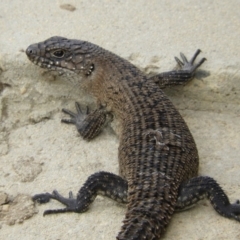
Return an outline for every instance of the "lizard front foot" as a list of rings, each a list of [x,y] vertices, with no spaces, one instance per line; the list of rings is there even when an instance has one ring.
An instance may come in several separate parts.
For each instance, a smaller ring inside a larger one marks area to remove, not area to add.
[[[85,112],[83,112],[78,102],[75,103],[77,113],[75,113],[71,111],[66,109],[62,109],[62,111],[70,116],[70,119],[62,119],[61,122],[69,124],[74,124],[76,127],[81,136],[86,140],[90,140],[92,139],[99,134],[106,121],[106,114],[107,114],[106,110],[102,107],[93,111],[90,114],[88,107],[87,107]]]
[[[198,67],[202,65],[205,60],[206,62],[206,58],[202,58],[198,63],[194,65],[194,62],[198,55],[199,55],[201,51],[202,50],[198,49],[193,56],[189,62],[186,57],[183,53],[180,53],[180,54],[182,61],[178,58],[176,56],[175,59],[177,63],[180,70],[188,71],[192,73],[194,73]]]
[[[79,103],[77,102],[75,102],[75,106],[77,111],[77,113],[75,113],[67,109],[63,108],[62,110],[64,113],[69,115],[70,117],[70,119],[62,119],[61,122],[69,124],[74,124],[77,128],[80,127],[82,123],[86,116],[87,115],[89,114],[89,109],[87,106],[86,109],[85,114],[82,110]]]
[[[177,61],[177,66],[175,70],[161,73],[149,78],[150,79],[160,86],[160,88],[163,88],[167,86],[174,85],[184,85],[191,80],[192,80],[197,69],[202,65],[205,60],[206,62],[206,58],[202,58],[198,63],[194,64],[195,61],[197,57],[200,53],[201,51],[198,49],[190,60],[189,62],[186,57],[183,53],[180,53],[181,61],[179,58],[175,57],[176,63]]]

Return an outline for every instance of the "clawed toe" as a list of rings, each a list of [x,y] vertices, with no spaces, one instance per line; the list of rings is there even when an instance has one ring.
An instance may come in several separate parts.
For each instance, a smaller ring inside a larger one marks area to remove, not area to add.
[[[66,114],[68,114],[71,118],[75,118],[77,115],[77,114],[67,109],[63,108],[62,111],[63,112]]]
[[[52,197],[52,195],[48,193],[44,193],[42,194],[37,194],[32,197],[32,200],[35,202],[37,202],[41,204],[49,202]]]
[[[192,66],[194,62],[197,57],[201,52],[200,48],[199,50],[198,48],[197,50],[191,59],[189,63],[190,63]]]
[[[71,190],[69,193],[69,199],[73,199],[73,197],[74,199],[73,194]]]
[[[85,115],[89,114],[89,109],[87,105],[86,107],[85,113],[83,112],[79,103],[77,102],[75,102],[75,107],[77,111],[78,114],[87,114]]]
[[[44,211],[43,216],[51,214],[61,213],[70,212],[68,208],[64,208],[62,209],[52,209],[46,210]]]

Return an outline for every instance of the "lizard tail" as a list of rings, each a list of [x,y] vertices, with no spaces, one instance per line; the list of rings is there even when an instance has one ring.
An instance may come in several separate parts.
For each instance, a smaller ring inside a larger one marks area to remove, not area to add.
[[[135,240],[157,240],[161,236],[170,220],[173,213],[174,209],[171,205],[162,201],[161,203],[157,202],[151,202],[151,204],[145,203],[144,206],[140,206],[134,207],[127,212],[125,219],[123,222],[124,223],[122,227],[120,232],[117,237],[118,240],[124,240],[128,239]]]

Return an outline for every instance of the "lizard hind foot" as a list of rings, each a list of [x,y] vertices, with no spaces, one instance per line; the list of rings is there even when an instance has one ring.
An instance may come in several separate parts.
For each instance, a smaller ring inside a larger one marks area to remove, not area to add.
[[[73,198],[73,195],[71,191],[69,193],[69,198],[66,198],[61,195],[55,190],[54,190],[52,194],[48,193],[38,194],[33,196],[32,199],[32,200],[37,202],[41,204],[46,203],[50,201],[50,199],[54,199],[60,202],[66,206],[66,208],[58,209],[51,209],[44,211],[44,216],[50,214],[60,213],[71,212],[78,212],[77,207],[77,200]]]

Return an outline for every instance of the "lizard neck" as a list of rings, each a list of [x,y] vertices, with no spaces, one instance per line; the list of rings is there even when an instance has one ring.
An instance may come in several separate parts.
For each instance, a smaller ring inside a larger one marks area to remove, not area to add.
[[[126,60],[121,58],[117,57],[113,54],[111,57],[101,58],[100,57],[101,61],[95,61],[95,71],[84,81],[87,87],[87,91],[95,97],[98,103],[102,105],[107,107],[111,112],[119,118],[122,119],[130,110],[134,110],[136,106],[137,96],[141,91],[141,87],[146,84],[147,80],[144,74],[137,68]],[[148,85],[150,82],[148,80]]]

